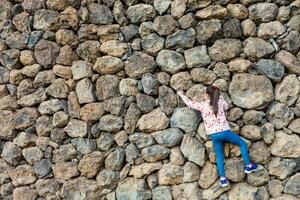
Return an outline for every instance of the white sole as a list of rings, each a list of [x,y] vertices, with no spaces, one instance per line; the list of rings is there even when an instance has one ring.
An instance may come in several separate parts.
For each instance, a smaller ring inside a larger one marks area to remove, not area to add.
[[[247,174],[249,174],[255,171],[257,171],[258,168],[255,169],[250,171],[243,171]]]

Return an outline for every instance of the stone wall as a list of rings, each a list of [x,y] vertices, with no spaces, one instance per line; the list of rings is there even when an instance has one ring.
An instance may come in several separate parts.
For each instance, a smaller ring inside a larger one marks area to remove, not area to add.
[[[300,198],[300,42],[300,0],[294,0],[101,0],[0,0],[0,199],[29,200],[59,199],[76,200],[106,199],[111,200],[185,200],[209,199],[230,200],[295,200]],[[196,101],[203,101],[203,93],[208,85],[219,86],[229,106],[227,114],[232,130],[243,137],[248,145],[251,159],[259,165],[259,170],[249,175],[243,173],[244,166],[237,146],[230,144],[224,145],[226,174],[231,182],[231,188],[219,188],[214,154],[211,141],[206,136],[200,113],[187,107],[175,92],[185,90],[188,97]]]

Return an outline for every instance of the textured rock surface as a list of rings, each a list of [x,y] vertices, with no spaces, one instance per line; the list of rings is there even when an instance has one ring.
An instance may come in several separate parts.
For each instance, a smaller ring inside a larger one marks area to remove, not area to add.
[[[0,0],[0,199],[33,200],[51,199],[84,200],[94,199],[121,200],[206,200],[295,200],[300,198],[299,188],[300,126],[300,0],[101,0]],[[195,101],[202,101],[205,88],[210,85],[219,87],[228,103],[227,115],[231,128],[246,141],[251,160],[259,164],[259,170],[249,175],[243,173],[244,165],[238,145],[224,144],[225,172],[232,186],[226,188],[220,188],[213,145],[205,131],[201,113],[186,106],[176,92],[183,89],[189,98]]]

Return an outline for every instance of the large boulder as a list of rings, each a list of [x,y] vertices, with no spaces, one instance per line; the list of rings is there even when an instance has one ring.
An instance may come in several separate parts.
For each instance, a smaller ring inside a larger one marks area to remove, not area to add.
[[[273,143],[270,147],[271,151],[271,155],[272,154],[276,156],[290,158],[296,158],[300,156],[300,148],[298,148],[300,144],[300,138],[298,135],[294,134],[289,135],[282,131],[278,131],[277,130],[275,139]]]
[[[233,103],[240,107],[248,109],[253,109],[253,108],[257,109],[266,107],[274,98],[272,82],[267,78],[265,76],[242,73],[241,74],[237,74],[233,76],[232,81],[230,84],[229,88],[229,92],[231,96],[231,101],[232,99]]]

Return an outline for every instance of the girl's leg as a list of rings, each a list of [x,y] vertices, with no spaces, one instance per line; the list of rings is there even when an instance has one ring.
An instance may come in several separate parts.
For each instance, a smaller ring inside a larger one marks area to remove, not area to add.
[[[220,177],[225,177],[224,164],[224,157],[223,148],[223,144],[222,140],[218,140],[217,138],[213,137],[212,138],[213,146],[215,153],[216,157],[217,167],[218,173]]]
[[[245,141],[238,135],[232,131],[230,130],[229,130],[225,132],[223,140],[230,142],[239,146],[245,165],[249,165],[251,163],[248,152],[247,147],[247,145]]]

